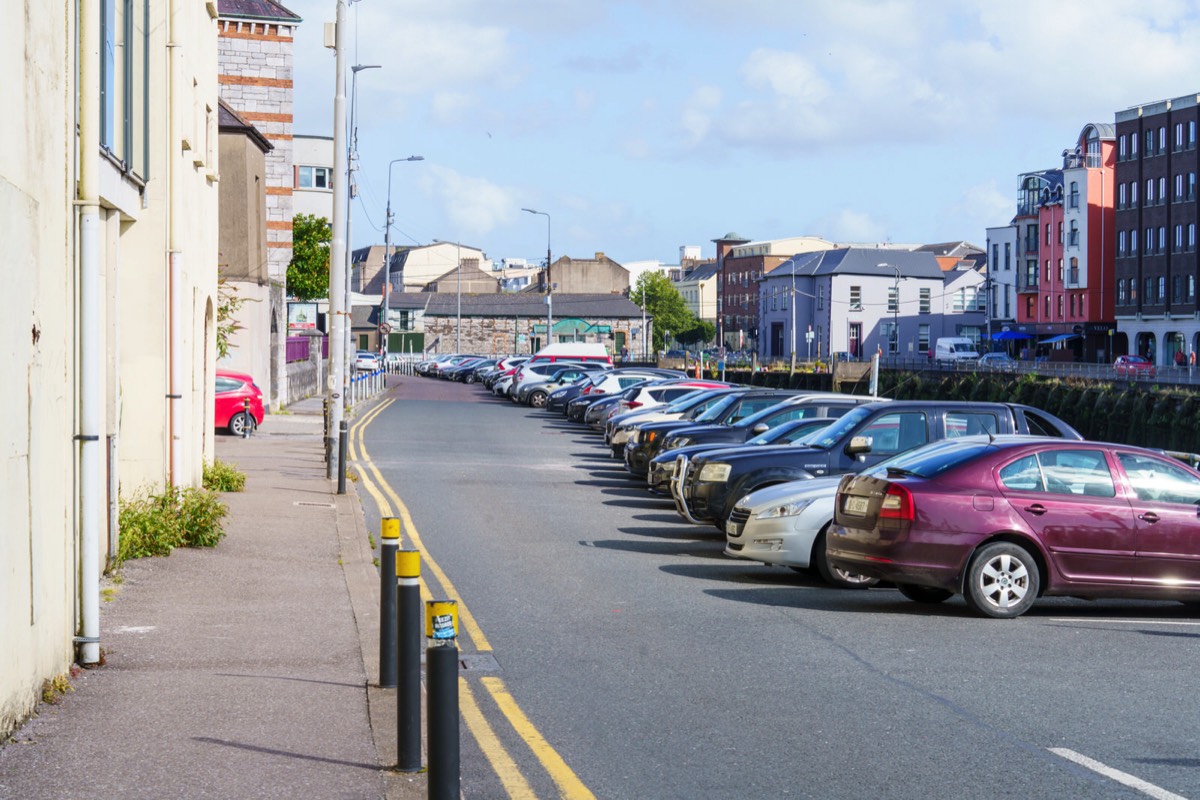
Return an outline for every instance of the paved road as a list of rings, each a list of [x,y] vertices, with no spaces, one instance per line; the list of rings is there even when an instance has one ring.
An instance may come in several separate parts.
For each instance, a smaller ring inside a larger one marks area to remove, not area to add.
[[[480,388],[405,377],[392,402],[365,428],[367,454],[403,499],[427,548],[487,636],[496,669],[464,672],[497,736],[538,797],[559,797],[558,787],[480,687],[482,677],[500,678],[537,731],[597,798],[949,797],[1110,798],[1156,796],[1200,797],[1200,735],[1195,721],[1200,675],[1194,668],[1200,621],[1178,604],[1048,599],[1018,621],[996,621],[972,617],[959,599],[931,609],[908,602],[892,590],[837,592],[802,574],[727,560],[717,531],[681,524],[670,506],[629,481],[593,434],[542,413],[488,398]],[[470,798],[504,794],[492,764],[465,729],[463,793]],[[1074,754],[1099,762],[1084,767]]]

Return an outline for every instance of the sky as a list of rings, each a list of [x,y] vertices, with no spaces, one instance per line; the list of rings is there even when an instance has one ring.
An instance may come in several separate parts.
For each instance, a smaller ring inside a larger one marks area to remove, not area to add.
[[[548,233],[552,256],[678,263],[680,245],[700,245],[705,258],[716,254],[712,240],[732,231],[753,240],[810,235],[845,243],[986,242],[986,227],[1008,224],[1014,211],[1018,173],[1056,167],[1088,123],[1113,123],[1116,111],[1200,90],[1200,0],[674,0],[358,0],[347,5],[347,82],[352,64],[381,66],[358,72],[356,109],[359,194],[352,207],[352,246],[383,243],[390,160],[421,154],[425,160],[391,167],[392,242],[403,245],[448,240],[480,248],[491,258],[545,259]],[[303,18],[295,42],[295,134],[332,135],[336,59],[323,45],[323,24],[336,18],[337,0],[279,0]]]

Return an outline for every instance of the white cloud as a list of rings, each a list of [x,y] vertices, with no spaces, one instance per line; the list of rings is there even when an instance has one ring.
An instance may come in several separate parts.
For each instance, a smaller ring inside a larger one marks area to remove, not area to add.
[[[514,191],[482,178],[463,175],[450,168],[431,164],[418,181],[419,187],[439,204],[452,229],[461,233],[463,238],[488,234],[500,227],[515,222],[520,206]]]
[[[883,242],[887,240],[886,226],[873,218],[868,213],[843,207],[815,221],[811,228],[830,241],[862,243],[871,242]]]
[[[953,232],[948,231],[947,240],[958,238],[984,237],[986,228],[1004,224],[1011,218],[1014,211],[1014,191],[1001,191],[995,181],[966,187],[956,201],[940,211],[939,216],[951,224],[975,223],[970,229]],[[985,242],[972,239],[972,243],[983,246]]]
[[[712,125],[714,117],[719,110],[722,100],[722,91],[716,86],[702,86],[694,91],[689,98],[680,116],[680,125],[687,138],[688,142],[699,142],[707,136]]]

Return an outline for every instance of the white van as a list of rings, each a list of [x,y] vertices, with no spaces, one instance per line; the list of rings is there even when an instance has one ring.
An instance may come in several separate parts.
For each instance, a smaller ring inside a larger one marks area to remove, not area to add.
[[[557,343],[548,345],[540,350],[528,360],[528,364],[563,361],[601,363],[612,366],[612,359],[605,345],[600,343],[580,343]]]
[[[936,342],[934,354],[935,361],[976,361],[980,356],[975,344],[972,340],[966,337],[939,337]]]

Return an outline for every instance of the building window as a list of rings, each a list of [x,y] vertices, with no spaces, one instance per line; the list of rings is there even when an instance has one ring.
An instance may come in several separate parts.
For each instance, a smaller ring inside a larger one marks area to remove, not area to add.
[[[1137,207],[1138,203],[1138,185],[1136,181],[1130,181],[1129,185],[1130,189],[1130,207]]]
[[[1057,276],[1058,282],[1061,286],[1064,282],[1065,278],[1064,265],[1064,259],[1059,257],[1057,264]]]
[[[1079,236],[1078,223],[1075,219],[1071,221],[1070,232],[1069,245],[1073,247],[1079,247]]]
[[[920,353],[928,352],[930,348],[930,324],[920,324],[918,327],[918,339],[917,348]]]
[[[893,286],[888,288],[887,305],[887,313],[892,314],[898,313],[899,304],[898,303],[898,286]]]
[[[897,333],[898,329],[896,323],[891,319],[886,321],[881,321],[880,327],[881,335],[887,344],[887,352],[891,354],[896,354],[899,350],[899,345]]]
[[[1130,158],[1136,158],[1138,151],[1138,133],[1135,131],[1130,133]]]
[[[849,311],[862,311],[861,286],[851,286],[849,290],[850,299],[849,300]]]
[[[1155,140],[1154,129],[1152,128],[1145,132],[1145,147],[1146,155],[1150,156],[1154,154],[1155,144]]]
[[[928,288],[919,288],[919,314],[931,314],[931,290]]]
[[[1160,205],[1165,203],[1167,199],[1166,178],[1165,176],[1160,176],[1158,180],[1158,204]]]
[[[1147,276],[1144,280],[1144,291],[1143,304],[1152,304],[1155,302],[1154,293],[1154,287],[1153,278]]]
[[[954,293],[952,303],[952,311],[959,313],[963,312],[965,307],[965,289],[960,289]]]
[[[1191,201],[1195,200],[1196,184],[1196,174],[1194,171],[1188,173],[1188,177],[1187,188],[1185,198],[1187,201]]]
[[[770,302],[770,308],[772,311],[777,310],[778,306],[778,287],[773,287],[771,291]]]
[[[1126,305],[1126,279],[1120,279],[1117,284],[1117,305]]]
[[[1184,149],[1185,144],[1183,123],[1176,123],[1175,128],[1175,135],[1174,150],[1177,151]]]
[[[1130,229],[1129,233],[1130,237],[1130,244],[1129,251],[1130,255],[1137,255],[1138,251],[1137,229]]]
[[[1165,276],[1159,276],[1157,283],[1157,293],[1156,297],[1159,302],[1162,302],[1166,300],[1166,281]]]
[[[1153,254],[1153,228],[1149,227],[1145,228],[1144,249],[1144,254]]]
[[[1196,227],[1195,223],[1189,223],[1187,230],[1187,249],[1189,252],[1194,250],[1196,244],[1195,237]]]
[[[1188,134],[1187,143],[1188,149],[1194,149],[1196,144],[1196,125],[1195,121],[1189,121],[1188,126]]]
[[[1127,157],[1127,135],[1121,135],[1118,140],[1118,154],[1119,160],[1125,160]]]
[[[1184,177],[1182,173],[1180,173],[1175,175],[1175,181],[1174,200],[1179,201],[1183,199],[1184,195],[1184,186],[1183,181]]]
[[[1122,183],[1118,187],[1118,208],[1122,209],[1126,207],[1126,196],[1127,198],[1126,184]]]
[[[1145,202],[1146,206],[1151,206],[1155,204],[1154,182],[1152,178],[1146,180],[1145,189]]]
[[[1070,188],[1069,203],[1071,208],[1075,209],[1079,207],[1079,186],[1077,181],[1071,181]]]
[[[999,269],[999,265],[1000,261],[999,256],[999,244],[992,244],[992,256],[991,261],[992,269]]]
[[[1194,301],[1195,297],[1195,275],[1188,275],[1186,282],[1187,290],[1187,295],[1185,299],[1188,303]]]
[[[1045,224],[1044,242],[1047,246],[1051,244],[1051,227],[1050,223]]]
[[[1183,228],[1182,224],[1176,224],[1174,228],[1174,252],[1183,252]]]
[[[1125,256],[1127,252],[1126,245],[1126,232],[1123,230],[1118,231],[1118,237],[1117,256]]]
[[[1011,270],[1011,243],[1005,241],[1004,248],[1004,268],[1006,271]]]
[[[1160,126],[1158,130],[1158,153],[1162,154],[1166,152],[1168,146],[1166,128],[1165,126]]]
[[[1062,320],[1064,316],[1064,297],[1060,294],[1057,298],[1057,315],[1059,320]]]
[[[1070,263],[1070,273],[1069,275],[1070,283],[1077,286],[1079,282],[1079,259],[1076,257],[1072,257]]]
[[[1181,276],[1177,275],[1172,277],[1172,294],[1171,292],[1172,303],[1178,303],[1182,302],[1182,283]]]
[[[1064,242],[1064,222],[1060,220],[1058,223],[1058,242],[1061,246]]]
[[[327,189],[332,189],[332,182],[331,178],[332,172],[332,168],[311,166],[300,166],[298,169],[298,178],[299,176],[298,188]]]
[[[1044,319],[1048,321],[1052,319],[1051,314],[1051,297],[1046,294],[1044,304]]]
[[[1076,315],[1076,297],[1073,293],[1070,297],[1070,318],[1073,319]]]
[[[1157,252],[1161,254],[1166,252],[1166,226],[1158,226],[1158,235]]]
[[[787,310],[789,302],[789,290],[785,288],[781,290],[780,294],[781,296],[780,306],[782,310]]]

